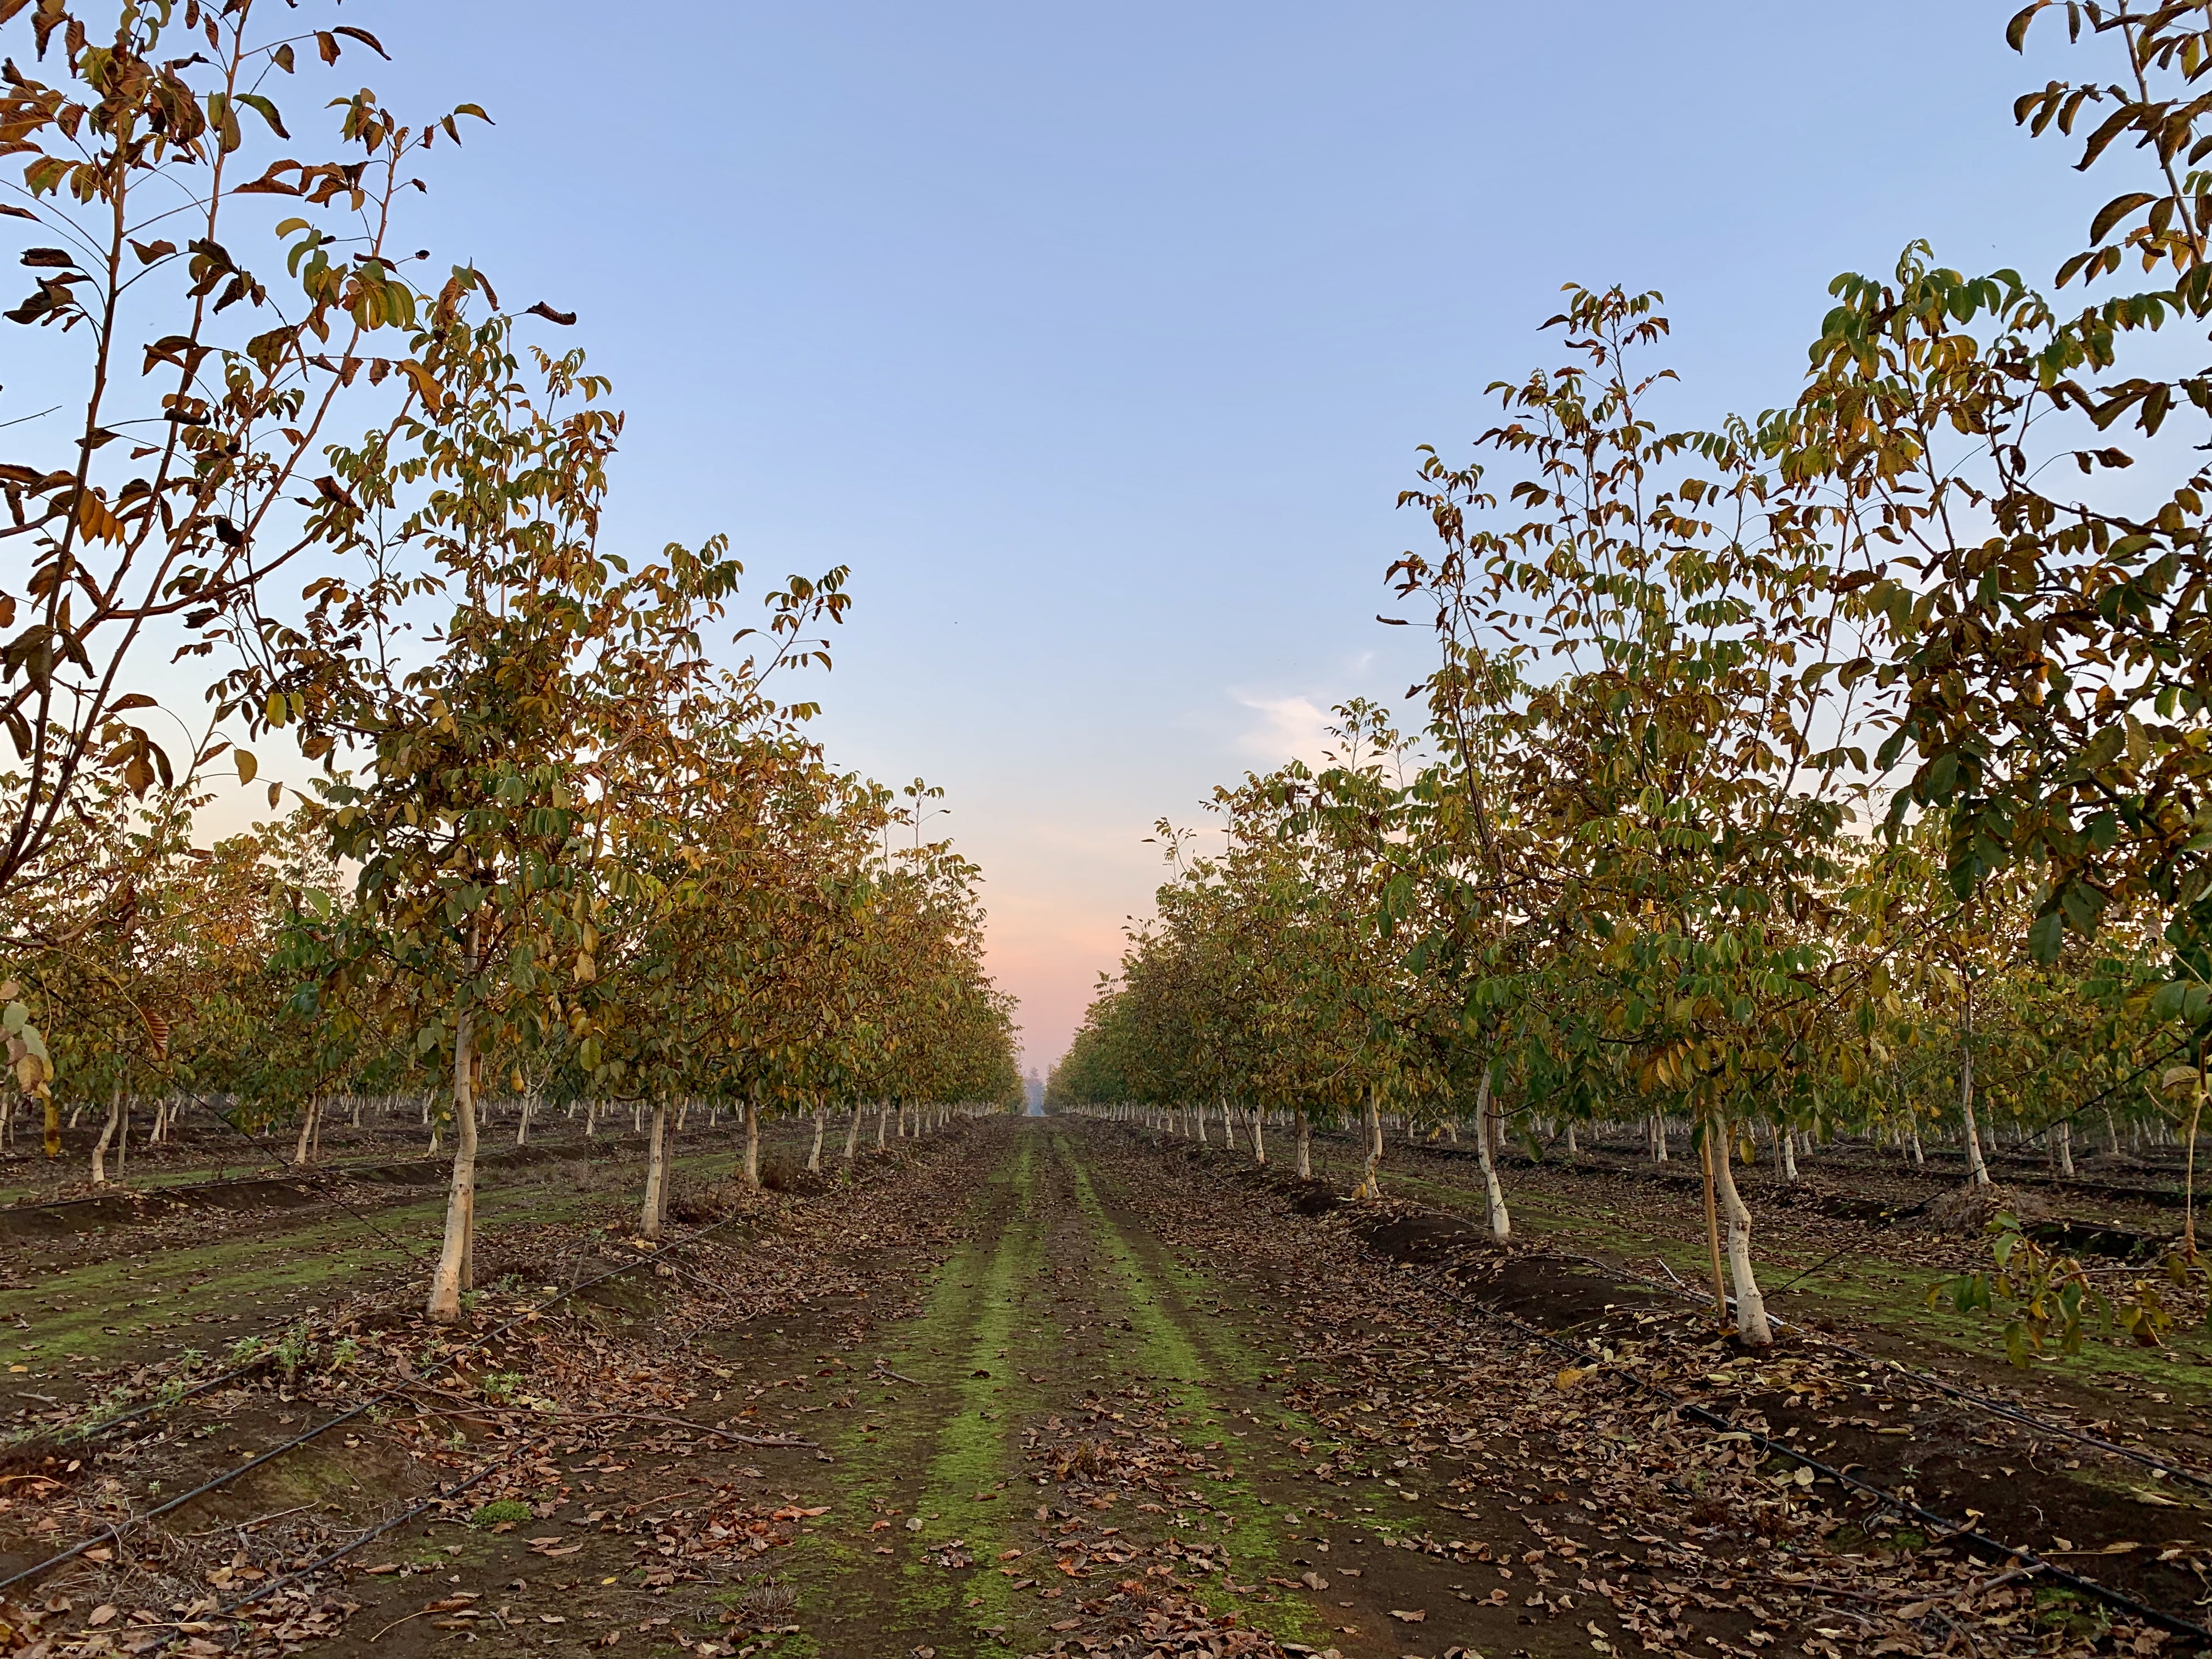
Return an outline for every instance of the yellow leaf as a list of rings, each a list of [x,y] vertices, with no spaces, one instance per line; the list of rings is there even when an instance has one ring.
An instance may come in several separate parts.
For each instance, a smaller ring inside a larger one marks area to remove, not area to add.
[[[111,542],[121,541],[123,533],[120,523],[100,499],[88,489],[81,493],[76,500],[78,522],[84,535],[92,539]]]

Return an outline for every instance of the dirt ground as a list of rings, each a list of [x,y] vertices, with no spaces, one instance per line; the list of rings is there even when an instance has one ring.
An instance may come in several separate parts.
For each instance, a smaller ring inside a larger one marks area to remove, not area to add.
[[[2189,1620],[2203,1617],[2212,1512],[2188,1485],[1846,1356],[1810,1329],[1758,1356],[1721,1342],[1696,1306],[1566,1253],[1556,1234],[1502,1254],[1420,1203],[1352,1206],[1231,1154],[1077,1119],[978,1120],[863,1160],[854,1179],[749,1195],[695,1177],[683,1237],[653,1248],[629,1236],[629,1170],[550,1161],[503,1186],[469,1329],[456,1335],[415,1320],[411,1262],[342,1209],[219,1217],[198,1245],[148,1228],[110,1231],[105,1255],[25,1274],[18,1322],[75,1319],[66,1340],[118,1344],[100,1389],[27,1395],[0,1482],[0,1573],[116,1525],[98,1552],[16,1589],[18,1645],[57,1653],[580,1651],[963,1659],[963,1656],[1318,1653],[1352,1659],[1614,1653],[2170,1653],[2187,1640],[1842,1485],[1822,1468],[1866,1480]],[[242,1316],[241,1328],[294,1334],[238,1378],[185,1398],[218,1361],[145,1352],[183,1320]],[[83,1326],[95,1287],[52,1288],[94,1267],[135,1286],[143,1328]],[[283,1318],[206,1304],[208,1285],[236,1300],[257,1267],[295,1272]],[[133,1519],[350,1410],[342,1425],[150,1521]],[[2029,1404],[2086,1432],[2087,1406],[2061,1389]],[[1415,1176],[1450,1197],[1448,1158]],[[97,1412],[151,1412],[105,1433]],[[303,1274],[323,1247],[345,1273]],[[193,1249],[234,1251],[216,1275]]]

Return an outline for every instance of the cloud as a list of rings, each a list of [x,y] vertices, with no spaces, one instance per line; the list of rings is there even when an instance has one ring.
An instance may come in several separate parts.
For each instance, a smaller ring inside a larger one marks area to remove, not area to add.
[[[1295,757],[1315,766],[1320,763],[1329,741],[1327,730],[1333,716],[1305,696],[1270,699],[1235,692],[1237,702],[1261,718],[1239,735],[1239,744],[1243,750],[1271,769]]]

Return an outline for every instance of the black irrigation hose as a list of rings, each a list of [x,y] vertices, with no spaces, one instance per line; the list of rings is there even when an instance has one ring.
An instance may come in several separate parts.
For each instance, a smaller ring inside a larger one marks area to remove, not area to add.
[[[1948,1382],[1935,1374],[1864,1352],[1823,1330],[1769,1313],[1771,1322],[1807,1335],[1870,1365],[1893,1370],[2002,1419],[2124,1458],[2154,1473],[2212,1495],[2212,1478],[2072,1427],[2036,1416],[2022,1409]],[[1571,1252],[1562,1252],[1575,1259],[1668,1293],[1710,1304],[1711,1295],[1680,1285],[1667,1285],[1631,1268]],[[1848,1252],[1838,1250],[1780,1287],[1784,1291]],[[1885,1215],[1884,1223],[1906,1218],[1925,1209],[1930,1200],[1911,1209]],[[1466,1218],[1438,1212],[1472,1228],[1474,1224]]]
[[[506,1456],[494,1460],[453,1486],[443,1490],[374,1526],[349,1541],[282,1577],[272,1579],[223,1605],[219,1611],[226,1616],[287,1586],[311,1577],[381,1536],[466,1492],[496,1473],[511,1466],[531,1448],[527,1441]]]
[[[252,1359],[172,1397],[158,1398],[131,1412],[101,1421],[62,1437],[64,1444],[82,1445],[130,1424],[168,1409],[258,1369],[267,1356],[258,1353]],[[419,1266],[428,1261],[428,1255],[416,1251],[386,1233],[333,1193],[331,1198],[379,1236],[411,1256]],[[305,1182],[319,1177],[312,1171],[296,1177]],[[332,1170],[319,1178],[330,1179],[339,1172]],[[98,1200],[75,1200],[62,1203],[78,1203]],[[237,1183],[206,1183],[207,1187]],[[46,1208],[60,1206],[24,1206]],[[228,1122],[217,1113],[218,1121]]]
[[[62,1552],[0,1579],[0,1593],[37,1577],[111,1540],[120,1544],[124,1529],[143,1524],[227,1485],[247,1473],[358,1417],[424,1379],[417,1377],[404,1384],[385,1389],[329,1420],[265,1451],[248,1462],[147,1511],[108,1527]],[[546,1309],[596,1285],[672,1253],[689,1249],[709,1235],[744,1218],[734,1215],[712,1224],[666,1247],[568,1288],[489,1331],[471,1338],[468,1346],[480,1346],[536,1318]],[[449,1360],[433,1369],[429,1375],[452,1368],[455,1361]]]
[[[1948,1382],[1936,1374],[1863,1351],[1823,1330],[1770,1313],[1770,1322],[1796,1331],[1877,1369],[1891,1370],[1963,1401],[1998,1418],[2128,1460],[2156,1474],[2212,1495],[2212,1478],[2073,1427],[2036,1416],[2024,1409]],[[1610,1275],[1627,1278],[1663,1291],[1710,1305],[1711,1294],[1679,1284],[1669,1285],[1630,1268],[1573,1252],[1561,1253],[1598,1267]],[[1730,1297],[1728,1303],[1733,1312],[1736,1298]]]
[[[2212,1629],[2143,1603],[2124,1592],[2075,1574],[2028,1549],[2010,1545],[1759,1432],[1741,1428],[1729,1419],[1631,1372],[1616,1371],[1637,1388],[1663,1401],[1676,1414],[1698,1419],[1723,1432],[1740,1435],[1771,1455],[1780,1455],[1836,1482],[1875,1498],[1882,1506],[1926,1522],[1949,1538],[1963,1539],[1991,1552],[2025,1563],[2029,1571],[2045,1574],[2056,1582],[2175,1634],[2212,1646]],[[1447,1291],[1453,1299],[1486,1316],[1505,1322],[1536,1341],[1600,1370],[1606,1365],[1601,1357],[1479,1301]]]
[[[2027,1548],[2014,1547],[1757,1431],[1743,1429],[1728,1418],[1629,1371],[1614,1370],[1634,1387],[1664,1401],[1675,1414],[1697,1419],[1723,1432],[1740,1435],[1770,1455],[1783,1455],[1829,1480],[1876,1498],[1883,1507],[1924,1522],[1949,1538],[1963,1539],[1990,1552],[2027,1564],[2027,1569],[2173,1633],[2212,1647],[2212,1629],[2137,1601],[2126,1593],[2074,1573]],[[1487,1318],[1508,1324],[1530,1339],[1599,1370],[1607,1368],[1602,1357],[1455,1290],[1447,1290],[1449,1299]]]
[[[2026,1548],[2010,1545],[1759,1432],[1741,1428],[1730,1419],[1635,1374],[1615,1370],[1636,1388],[1663,1401],[1676,1414],[1698,1419],[1722,1431],[1740,1435],[1770,1455],[1784,1456],[1820,1475],[1877,1499],[1883,1507],[1927,1522],[1949,1538],[1962,1539],[1990,1552],[2026,1564],[2027,1573],[2045,1575],[2054,1582],[2175,1634],[2212,1647],[2212,1629],[2146,1604],[2122,1591],[2075,1573]],[[1599,1370],[1607,1368],[1602,1357],[1454,1290],[1447,1290],[1449,1299],[1487,1318],[1506,1323],[1530,1339]]]

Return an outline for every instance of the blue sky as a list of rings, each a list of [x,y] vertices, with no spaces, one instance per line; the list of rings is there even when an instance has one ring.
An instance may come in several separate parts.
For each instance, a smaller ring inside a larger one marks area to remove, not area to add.
[[[759,575],[851,564],[858,602],[822,695],[821,732],[837,758],[894,782],[921,774],[948,789],[949,829],[987,871],[994,970],[1023,1000],[1032,1060],[1050,1060],[1158,878],[1152,820],[1191,817],[1212,783],[1315,748],[1319,710],[1354,693],[1396,699],[1422,670],[1422,633],[1377,626],[1383,568],[1422,528],[1392,508],[1423,441],[1457,455],[1489,420],[1481,387],[1558,356],[1535,331],[1567,279],[1662,289],[1675,323],[1675,419],[1698,424],[1790,397],[1836,271],[1887,268],[1908,238],[1929,235],[1945,263],[2050,274],[2102,195],[2011,125],[2012,96],[2090,62],[2049,39],[2025,62],[2002,45],[2008,3],[1407,5],[689,3],[390,0],[345,9],[398,59],[359,70],[403,114],[473,99],[496,118],[436,174],[421,241],[490,271],[510,303],[544,299],[582,318],[574,331],[630,413],[611,533],[646,548],[726,530]]]

